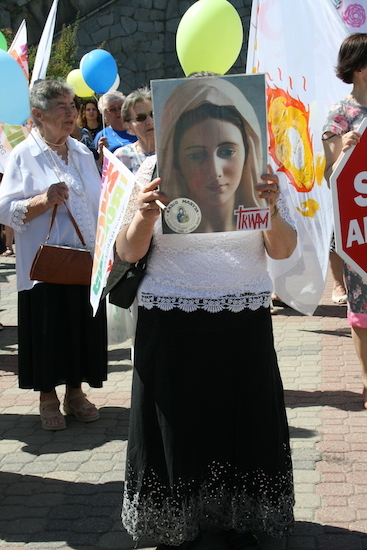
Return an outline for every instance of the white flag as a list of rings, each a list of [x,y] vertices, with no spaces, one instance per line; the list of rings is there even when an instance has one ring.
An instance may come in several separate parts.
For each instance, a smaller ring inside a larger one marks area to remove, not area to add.
[[[31,79],[30,90],[36,80],[45,78],[49,61],[54,32],[58,2],[58,0],[54,0],[49,13],[38,47]]]
[[[18,63],[21,67],[25,75],[27,83],[29,79],[28,62],[28,54],[27,35],[27,31],[26,22],[27,21],[23,20],[19,28],[9,49],[8,52]]]
[[[281,262],[270,261],[269,266],[276,294],[289,305],[306,314],[313,314],[323,293],[328,266],[330,240],[332,231],[332,214],[331,193],[323,176],[325,161],[321,139],[322,129],[331,106],[349,93],[350,87],[342,83],[335,75],[335,67],[340,46],[348,31],[330,0],[253,0],[247,63],[247,72],[266,73],[269,141],[269,155],[273,166],[280,178],[281,188],[297,227],[299,246],[298,263],[285,273],[279,269]]]

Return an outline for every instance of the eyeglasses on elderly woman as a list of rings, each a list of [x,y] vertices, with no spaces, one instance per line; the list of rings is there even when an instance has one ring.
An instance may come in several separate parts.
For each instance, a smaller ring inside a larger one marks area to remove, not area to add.
[[[143,113],[139,114],[135,117],[129,118],[130,119],[125,119],[125,122],[135,121],[138,122],[145,122],[148,116],[150,116],[150,118],[153,118],[154,114],[152,110],[151,112],[147,114]]]
[[[119,106],[113,107],[105,109],[107,112],[115,114],[121,111],[121,108],[122,104]]]

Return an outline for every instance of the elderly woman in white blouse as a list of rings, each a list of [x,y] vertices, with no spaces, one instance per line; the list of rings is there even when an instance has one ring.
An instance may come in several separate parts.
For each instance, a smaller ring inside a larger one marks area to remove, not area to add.
[[[130,262],[136,262],[151,248],[147,271],[138,292],[138,318],[135,345],[133,392],[122,517],[124,525],[135,541],[145,534],[159,542],[158,549],[190,548],[200,536],[200,526],[203,521],[222,530],[230,550],[259,549],[256,531],[285,537],[292,531],[294,498],[288,428],[282,386],[273,344],[272,325],[269,309],[272,285],[267,269],[266,254],[277,260],[290,257],[296,248],[297,236],[280,196],[277,175],[257,173],[257,181],[252,190],[260,200],[267,198],[272,219],[271,229],[248,231],[223,230],[188,234],[163,234],[160,210],[156,200],[167,203],[168,197],[156,187],[165,183],[158,178],[151,181],[156,158],[147,158],[137,175],[136,184],[116,245],[119,257]],[[199,79],[192,79],[192,89],[177,97],[182,115],[197,91],[202,101],[211,102],[202,92],[203,84]],[[191,134],[197,139],[198,129],[193,122],[181,135],[183,141]],[[246,182],[252,186],[253,171],[246,169],[247,156],[242,157],[243,171],[251,174]],[[222,106],[234,104],[229,94],[221,94]],[[214,76],[208,85],[211,95],[218,80]],[[225,173],[220,173],[221,186],[225,184]],[[216,158],[221,146],[212,153]]]
[[[88,286],[52,284],[30,280],[30,267],[40,243],[44,241],[48,232],[53,206],[58,205],[56,220],[51,232],[50,243],[82,247],[64,204],[67,204],[77,223],[89,251],[93,255],[100,190],[100,177],[92,154],[85,145],[69,137],[74,128],[77,115],[73,90],[65,83],[55,80],[44,80],[34,85],[31,92],[31,111],[35,126],[28,138],[13,150],[7,164],[0,190],[0,221],[14,228],[17,253],[16,267],[17,271],[19,344],[19,387],[40,391],[40,414],[43,428],[47,430],[60,430],[66,427],[65,418],[61,412],[56,387],[65,383],[64,411],[83,423],[99,419],[99,411],[87,399],[81,388],[83,380],[93,387],[101,387],[107,376],[107,354],[105,308],[103,304],[94,318],[90,307]]]

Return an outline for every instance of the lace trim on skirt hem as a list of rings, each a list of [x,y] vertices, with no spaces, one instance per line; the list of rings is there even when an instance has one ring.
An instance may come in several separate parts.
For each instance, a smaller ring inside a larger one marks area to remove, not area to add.
[[[167,311],[177,308],[187,312],[191,312],[202,309],[208,312],[215,313],[225,310],[228,310],[234,313],[242,311],[246,308],[253,310],[253,311],[261,307],[269,307],[271,294],[267,291],[256,294],[251,293],[236,295],[230,295],[217,298],[199,298],[167,297],[155,296],[149,293],[142,293],[141,298],[141,305],[147,309],[151,309],[157,307],[162,310]]]
[[[294,500],[292,470],[270,475],[260,470],[238,477],[230,487],[220,474],[221,466],[212,464],[211,471],[220,475],[203,482],[197,490],[195,481],[185,483],[182,479],[178,480],[176,486],[170,489],[162,485],[155,474],[151,472],[149,476],[140,475],[138,481],[125,482],[125,487],[122,512],[122,520],[125,528],[135,541],[145,535],[161,543],[177,546],[186,541],[194,540],[199,535],[199,522],[204,521],[223,530],[235,529],[240,532],[264,532],[274,537],[287,537],[293,532],[294,526],[293,508]]]

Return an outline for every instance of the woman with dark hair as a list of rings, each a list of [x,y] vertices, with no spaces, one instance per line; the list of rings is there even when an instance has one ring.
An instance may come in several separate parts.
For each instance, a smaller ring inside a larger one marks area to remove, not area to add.
[[[346,83],[352,83],[353,87],[351,93],[337,104],[332,106],[323,130],[323,142],[326,158],[325,177],[328,181],[341,155],[351,147],[355,146],[360,141],[360,135],[357,130],[363,120],[367,115],[367,34],[361,33],[356,33],[347,37],[340,47],[336,72],[337,76]],[[348,265],[344,263],[344,275],[346,284],[348,300],[348,321],[351,326],[352,336],[356,352],[362,366],[363,384],[362,397],[364,406],[367,410],[367,282]]]
[[[101,173],[103,158],[103,147],[107,145],[107,137],[101,137],[98,142],[98,151],[96,148],[90,132],[86,127],[83,127],[78,124],[78,120],[80,120],[79,116],[76,121],[74,129],[70,136],[76,139],[88,147],[88,148],[92,153],[95,159],[98,170]],[[81,101],[76,95],[74,99],[78,113],[80,113],[81,105]]]
[[[102,116],[98,109],[97,102],[94,98],[90,98],[87,100],[82,102],[79,111],[78,117],[76,122],[78,126],[82,128],[86,128],[89,132],[93,140],[98,132],[102,130]]]
[[[367,33],[354,33],[346,38],[341,45],[338,57],[338,63],[336,69],[336,76],[344,82],[346,83],[355,85],[354,73],[361,70],[367,66]]]
[[[151,248],[147,271],[138,291],[138,316],[134,355],[134,376],[122,518],[125,527],[135,540],[146,534],[159,542],[159,550],[174,548],[188,549],[199,536],[203,522],[218,528],[232,550],[258,549],[259,544],[255,531],[281,537],[292,532],[294,499],[289,438],[282,385],[275,354],[269,308],[272,285],[267,269],[266,254],[277,260],[292,257],[297,239],[287,209],[282,207],[277,175],[259,173],[256,181],[256,134],[245,121],[246,146],[237,124],[226,121],[235,135],[217,143],[217,136],[209,131],[213,141],[210,150],[211,158],[235,155],[236,187],[243,186],[246,198],[254,204],[267,198],[272,218],[272,230],[210,232],[185,234],[162,234],[161,216],[156,200],[167,203],[169,198],[157,186],[169,189],[169,176],[181,170],[180,153],[174,162],[174,123],[166,139],[169,166],[161,166],[162,177],[151,180],[156,161],[155,155],[146,159],[139,171],[116,243],[117,252],[122,259],[135,263]],[[214,78],[190,80],[183,103],[194,102],[199,93],[203,101],[222,95],[222,83]],[[209,152],[209,146],[202,143],[198,154],[195,143],[193,155],[199,157]],[[176,150],[180,149],[191,126],[177,137]],[[203,122],[218,121],[205,113]],[[212,198],[221,210],[222,197]],[[227,191],[219,190],[218,195],[226,195]],[[184,210],[177,214],[185,218]]]

